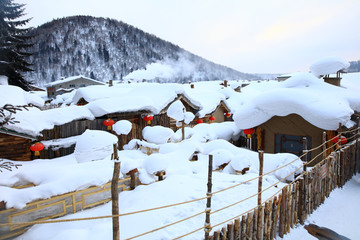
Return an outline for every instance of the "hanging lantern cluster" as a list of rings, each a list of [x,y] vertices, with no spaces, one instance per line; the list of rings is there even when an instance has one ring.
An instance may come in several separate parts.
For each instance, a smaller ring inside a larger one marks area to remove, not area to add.
[[[195,122],[197,122],[197,124],[199,124],[203,123],[203,120],[201,119],[199,119]]]
[[[213,123],[215,119],[215,118],[216,117],[212,116],[210,117],[209,118],[210,122]]]
[[[341,136],[340,141],[341,146],[342,145],[347,143],[347,138],[343,136]],[[337,144],[339,142],[339,138],[340,137],[336,136],[335,137],[331,139],[333,143]]]
[[[244,134],[246,134],[248,138],[251,138],[251,135],[255,133],[255,129],[253,128],[248,128],[250,129],[245,129],[243,130]]]
[[[108,119],[104,121],[104,125],[107,126],[107,130],[110,130],[108,131],[112,130],[112,126],[114,123],[114,121],[113,120],[109,118],[110,119]]]
[[[225,116],[226,114],[226,118],[230,118],[231,114],[230,112],[226,112]]]
[[[34,152],[34,156],[38,156],[40,155],[40,151],[44,149],[44,145],[42,143],[38,142],[35,143],[30,146],[30,150]]]
[[[153,116],[149,114],[145,116],[144,119],[147,123],[149,126],[151,124],[151,120],[153,120]]]

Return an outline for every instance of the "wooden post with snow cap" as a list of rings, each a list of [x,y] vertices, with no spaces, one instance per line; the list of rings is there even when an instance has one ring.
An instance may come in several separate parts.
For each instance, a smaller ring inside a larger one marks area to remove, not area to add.
[[[120,171],[120,164],[117,149],[117,143],[113,145],[113,150],[114,152],[112,156],[112,159],[114,159],[114,167],[113,176],[111,184],[111,189],[112,207],[112,211],[113,219],[112,217],[113,229],[113,240],[119,240],[120,238],[119,223],[119,219],[118,214],[119,216],[118,195],[118,183]]]
[[[213,155],[209,155],[208,177],[207,190],[207,201],[205,213],[206,213],[205,224],[204,228],[205,234],[205,240],[209,240],[209,235],[212,229],[210,221],[211,204],[212,190],[212,177],[213,159]]]

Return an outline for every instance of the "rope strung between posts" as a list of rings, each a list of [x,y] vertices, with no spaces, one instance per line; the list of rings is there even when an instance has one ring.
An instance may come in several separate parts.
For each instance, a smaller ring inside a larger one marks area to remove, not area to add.
[[[210,213],[213,214],[219,212],[227,208],[231,207],[247,200],[256,196],[258,196],[258,194],[260,194],[273,187],[285,180],[287,178],[291,176],[295,173],[300,169],[304,166],[303,165],[299,167],[294,171],[292,172],[284,178],[283,178],[277,182],[264,189],[260,192],[254,193],[256,194],[251,195],[246,198],[229,205],[219,209],[212,212]]]
[[[240,214],[219,223],[212,226],[214,228],[224,224],[237,218],[241,216],[250,212],[260,206],[256,206]],[[264,203],[279,193],[279,192],[283,190],[281,189],[278,191],[270,197],[264,201],[263,200],[262,204]],[[281,180],[279,181],[283,181],[284,180],[293,174],[294,173],[292,173],[288,175]],[[303,167],[301,165],[295,172]],[[296,179],[289,184],[287,185],[289,185],[296,181]],[[273,185],[269,187],[268,188],[275,186]],[[219,210],[212,212],[214,213],[218,211]],[[302,173],[301,176],[303,175]],[[256,195],[258,195],[257,193]],[[265,192],[265,189],[264,190]]]
[[[269,174],[277,171],[291,164],[305,156],[308,153],[305,153],[303,154],[292,161],[278,168],[268,172],[260,176],[255,177],[246,181],[236,184],[227,188],[226,188],[213,192],[213,194],[216,194],[230,189],[247,183],[255,180],[261,177],[265,176]]]

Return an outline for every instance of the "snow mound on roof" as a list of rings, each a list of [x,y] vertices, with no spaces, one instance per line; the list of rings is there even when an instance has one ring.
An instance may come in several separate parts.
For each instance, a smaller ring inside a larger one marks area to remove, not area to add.
[[[115,89],[119,89],[117,95],[110,98],[104,97],[93,101],[86,105],[93,114],[98,117],[111,113],[124,112],[134,112],[142,110],[147,111],[153,114],[157,114],[161,112],[166,106],[176,99],[177,95],[183,92],[181,85],[171,84],[153,84],[147,83],[145,84],[130,84],[134,86],[130,91],[122,91],[120,87]]]
[[[105,158],[110,156],[113,152],[113,144],[117,144],[118,138],[114,135],[105,131],[95,130],[91,130],[87,129],[84,133],[77,138],[74,154],[76,159],[78,163],[82,163],[91,161],[102,160]]]
[[[174,134],[174,132],[172,129],[160,126],[148,126],[143,129],[142,133],[145,140],[151,143],[160,144],[166,143]]]
[[[176,100],[176,101],[172,103],[169,107],[167,111],[167,115],[171,118],[176,119],[174,120],[180,121],[184,120],[185,107],[184,106],[180,100]]]
[[[257,126],[269,120],[274,116],[286,116],[290,114],[298,114],[307,121],[319,128],[326,130],[337,130],[339,122],[346,127],[350,127],[354,124],[350,118],[353,113],[360,110],[359,106],[360,98],[359,94],[355,90],[341,88],[322,82],[315,78],[312,74],[306,73],[300,73],[271,88],[265,89],[258,93],[250,92],[252,93],[241,99],[242,103],[234,114],[233,118],[239,128],[244,129]]]
[[[68,106],[70,107],[58,108],[41,111],[40,109],[33,107],[27,110],[19,111],[15,114],[13,116],[18,123],[3,125],[8,129],[27,134],[34,136],[41,135],[41,131],[45,129],[52,129],[56,125],[62,125],[75,120],[85,119],[92,120],[95,118],[90,111],[84,106]]]
[[[0,107],[2,107],[7,104],[10,104],[16,106],[20,106],[25,105],[32,104],[36,106],[41,107],[44,105],[44,100],[36,94],[31,93],[25,91],[19,87],[10,85],[0,85]]]
[[[318,77],[321,76],[335,73],[340,70],[344,70],[350,66],[350,63],[343,59],[338,57],[328,57],[320,59],[311,65],[310,68],[311,73]]]

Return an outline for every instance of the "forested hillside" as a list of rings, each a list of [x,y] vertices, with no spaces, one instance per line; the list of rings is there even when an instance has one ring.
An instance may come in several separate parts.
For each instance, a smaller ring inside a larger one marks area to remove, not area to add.
[[[35,28],[30,34],[35,36],[33,40],[35,44],[31,50],[34,54],[28,60],[33,63],[34,71],[26,74],[27,79],[41,85],[62,78],[81,74],[101,81],[118,80],[138,69],[145,69],[147,65],[156,62],[165,63],[169,61],[173,64],[181,64],[192,65],[188,73],[185,68],[170,79],[160,79],[160,81],[175,82],[185,82],[190,80],[203,81],[219,79],[253,79],[255,75],[245,74],[223,66],[210,62],[179,47],[127,24],[116,20],[86,16],[75,16],[55,20]]]

